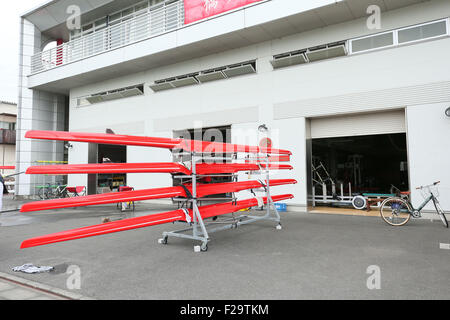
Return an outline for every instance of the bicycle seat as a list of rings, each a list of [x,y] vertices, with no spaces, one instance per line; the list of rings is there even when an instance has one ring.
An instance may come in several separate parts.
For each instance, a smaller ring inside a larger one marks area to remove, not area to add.
[[[400,192],[401,195],[409,195],[412,193],[409,191],[403,191],[405,192]]]

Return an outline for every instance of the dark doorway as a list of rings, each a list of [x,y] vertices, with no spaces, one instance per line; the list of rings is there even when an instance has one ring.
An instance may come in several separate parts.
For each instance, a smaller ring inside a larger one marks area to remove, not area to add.
[[[220,127],[214,127],[182,130],[174,132],[174,138],[179,138],[204,141],[231,143],[231,126],[222,126]],[[197,182],[203,184],[217,183],[232,182],[234,175],[230,174],[216,174],[218,175],[199,176]],[[197,163],[222,163],[228,161],[223,159],[232,156],[225,153],[218,153],[213,151],[206,156],[209,158]],[[219,194],[217,195],[207,196],[200,201],[200,203],[209,202],[209,198],[213,202],[229,201],[233,198],[233,194]],[[191,155],[184,153],[181,155],[176,152],[173,153],[173,158],[174,162],[181,162],[190,165],[191,159]],[[191,183],[191,178],[181,178],[179,174],[173,174],[173,185],[176,186],[182,184]]]
[[[98,144],[98,163],[126,163],[126,146],[106,145]],[[126,174],[98,174],[97,185],[100,188],[104,188],[108,187],[112,190],[116,189],[120,186],[126,185]]]
[[[398,134],[384,134],[376,135],[330,138],[312,139],[312,160],[315,167],[320,166],[321,162],[335,183],[338,184],[342,183],[346,186],[351,183],[352,193],[390,193],[391,185],[394,185],[402,190],[409,190],[409,185],[408,176],[407,157],[406,134],[402,133]]]

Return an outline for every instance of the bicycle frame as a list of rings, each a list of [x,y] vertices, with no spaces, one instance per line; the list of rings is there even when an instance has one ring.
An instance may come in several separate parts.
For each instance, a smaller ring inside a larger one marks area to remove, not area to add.
[[[408,198],[408,203],[411,207],[413,211],[416,211],[421,212],[426,205],[431,201],[436,201],[436,199],[434,195],[430,191],[430,193],[429,197],[425,199],[423,203],[417,208],[414,208],[414,207],[411,201]]]

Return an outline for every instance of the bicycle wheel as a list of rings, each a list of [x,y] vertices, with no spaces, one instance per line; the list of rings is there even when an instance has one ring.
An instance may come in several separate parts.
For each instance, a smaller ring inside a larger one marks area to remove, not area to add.
[[[49,187],[47,193],[47,194],[48,199],[56,199],[57,197],[57,190],[56,192],[55,188]]]
[[[447,228],[449,227],[447,219],[443,210],[438,202],[434,201],[434,203],[436,210],[442,221],[445,227]]]
[[[38,192],[38,195],[40,199],[44,200],[48,199],[47,189],[44,187],[42,188],[40,188]]]
[[[386,198],[382,203],[380,209],[380,213],[383,220],[388,224],[392,226],[402,226],[406,224],[410,220],[411,216],[412,209],[408,202],[400,198]]]

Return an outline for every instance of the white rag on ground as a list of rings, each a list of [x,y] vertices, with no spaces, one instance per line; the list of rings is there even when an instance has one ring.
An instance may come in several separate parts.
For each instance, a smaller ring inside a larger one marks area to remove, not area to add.
[[[12,270],[16,272],[22,272],[31,274],[36,273],[48,272],[54,270],[54,267],[46,266],[34,266],[33,264],[29,263],[28,263],[21,266],[15,267]]]

